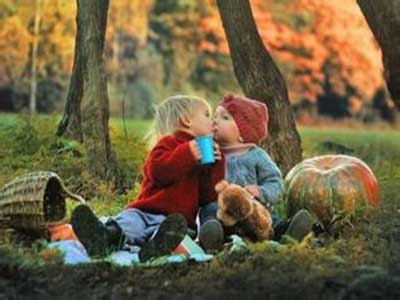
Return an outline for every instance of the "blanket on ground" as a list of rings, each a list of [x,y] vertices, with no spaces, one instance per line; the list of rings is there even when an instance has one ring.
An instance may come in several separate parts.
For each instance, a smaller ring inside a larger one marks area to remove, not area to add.
[[[187,235],[176,250],[170,255],[161,257],[142,263],[139,260],[138,253],[140,249],[138,246],[127,247],[122,250],[116,251],[105,258],[101,259],[94,259],[90,258],[82,244],[76,240],[63,240],[49,243],[46,247],[49,249],[57,249],[62,253],[64,263],[68,265],[74,265],[82,263],[89,263],[93,262],[106,261],[122,266],[138,265],[151,267],[174,263],[179,263],[187,261],[206,262],[212,259],[214,255],[206,254],[200,246]],[[231,243],[227,244],[230,252],[237,251],[247,247],[242,239],[239,236],[233,235],[230,237]]]

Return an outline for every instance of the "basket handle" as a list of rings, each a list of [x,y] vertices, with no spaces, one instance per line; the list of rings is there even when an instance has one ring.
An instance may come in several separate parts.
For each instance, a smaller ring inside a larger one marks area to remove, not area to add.
[[[63,190],[66,195],[73,200],[74,200],[83,204],[86,204],[86,201],[80,196],[71,192],[64,186],[62,182],[60,182]]]
[[[72,193],[68,191],[66,193],[70,199],[71,198],[73,200],[74,200],[83,204],[86,204],[86,201],[80,196]]]

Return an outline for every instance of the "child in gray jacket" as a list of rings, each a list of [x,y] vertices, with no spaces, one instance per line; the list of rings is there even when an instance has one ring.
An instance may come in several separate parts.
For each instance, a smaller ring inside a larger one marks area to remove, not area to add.
[[[220,145],[221,151],[224,155],[226,163],[225,172],[225,180],[242,186],[267,208],[271,213],[274,227],[276,234],[280,236],[283,227],[284,233],[291,235],[295,238],[300,240],[311,230],[312,222],[310,214],[306,211],[302,210],[289,221],[282,221],[280,217],[274,209],[274,205],[280,201],[282,197],[284,186],[281,172],[265,150],[258,146],[266,137],[268,132],[268,111],[267,107],[264,103],[244,97],[228,94],[222,98],[217,107],[213,123],[213,132],[215,141]]]

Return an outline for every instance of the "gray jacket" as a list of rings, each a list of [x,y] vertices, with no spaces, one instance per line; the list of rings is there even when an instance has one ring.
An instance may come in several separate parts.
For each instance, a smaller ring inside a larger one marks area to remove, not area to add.
[[[226,163],[225,174],[225,179],[230,183],[234,183],[241,186],[250,185],[257,185],[260,193],[260,202],[269,207],[277,202],[281,199],[283,192],[283,183],[281,171],[266,152],[261,148],[257,146],[252,146],[249,150],[243,153],[226,153],[225,156]]]

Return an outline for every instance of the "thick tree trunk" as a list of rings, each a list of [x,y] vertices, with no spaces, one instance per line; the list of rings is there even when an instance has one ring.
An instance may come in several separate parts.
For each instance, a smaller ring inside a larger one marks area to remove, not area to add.
[[[83,142],[81,122],[81,109],[80,107],[83,94],[83,68],[86,64],[86,59],[83,55],[81,50],[79,50],[83,42],[83,30],[78,29],[75,42],[75,51],[73,67],[66,103],[64,114],[59,124],[56,135],[60,136],[64,136],[78,141]],[[78,19],[77,22],[79,24]]]
[[[387,0],[383,1],[371,0],[357,0],[358,3],[372,31],[382,50],[383,56],[383,62],[385,70],[384,75],[387,86],[393,100],[399,111],[400,109],[400,0]]]
[[[88,150],[88,155],[90,170],[93,175],[105,179],[109,179],[113,177],[115,162],[111,149],[108,124],[109,116],[109,105],[107,89],[106,75],[103,57],[104,42],[107,19],[107,13],[109,4],[109,0],[77,0],[78,13],[77,14],[77,32],[75,48],[75,54],[73,70],[64,115],[59,125],[57,135],[66,135],[84,143]]]
[[[235,74],[239,84],[246,96],[265,102],[269,109],[269,137],[266,142],[265,148],[285,174],[297,163],[302,159],[301,141],[294,122],[293,113],[289,104],[287,88],[284,80],[279,70],[263,44],[258,32],[252,13],[249,0],[217,0],[219,10],[229,46]]]

